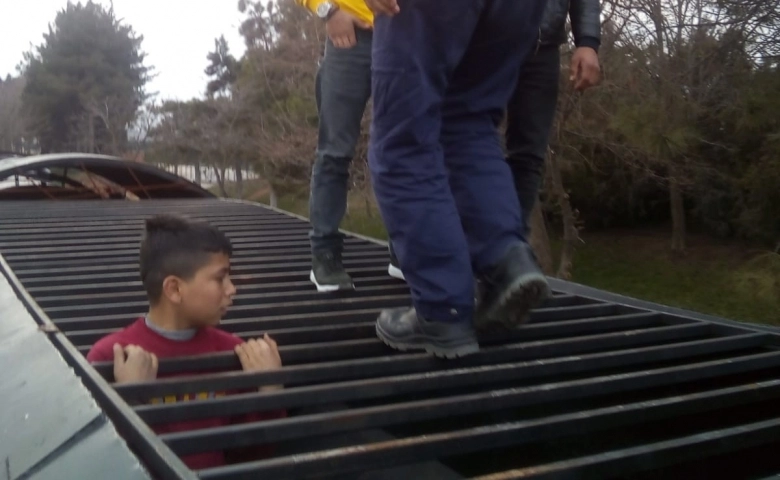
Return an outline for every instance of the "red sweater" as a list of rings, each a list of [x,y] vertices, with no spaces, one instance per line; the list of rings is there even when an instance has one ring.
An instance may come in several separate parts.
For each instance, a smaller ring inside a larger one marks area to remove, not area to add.
[[[211,327],[200,329],[191,340],[179,341],[169,339],[148,328],[142,317],[125,329],[102,338],[92,347],[87,356],[88,362],[114,361],[113,346],[116,342],[123,346],[131,344],[136,345],[161,358],[198,355],[218,352],[233,351],[236,345],[242,343],[241,339],[234,335]],[[243,415],[231,418],[219,418],[185,421],[167,424],[156,425],[152,427],[157,434],[161,434],[224,426],[228,424],[258,421],[286,416],[286,411],[276,411]],[[187,466],[194,470],[220,466],[226,463],[225,452],[217,451],[183,456],[182,459]],[[168,403],[223,396],[227,392],[202,392],[204,393],[175,396],[167,396],[163,399],[152,399],[152,403]],[[187,372],[167,376],[190,375],[203,372]],[[256,456],[263,456],[260,451],[267,456],[267,450],[258,449]]]

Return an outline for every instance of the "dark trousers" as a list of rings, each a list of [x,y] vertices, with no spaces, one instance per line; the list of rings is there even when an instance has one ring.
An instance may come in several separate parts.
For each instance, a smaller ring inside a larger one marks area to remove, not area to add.
[[[530,54],[523,65],[515,91],[507,107],[507,125],[506,134],[507,160],[512,172],[523,216],[523,232],[526,236],[530,233],[529,218],[538,196],[538,192],[541,185],[544,162],[556,109],[559,86],[560,68],[559,45],[543,45],[534,53]]]
[[[425,319],[472,321],[474,306],[474,274],[483,274],[496,264],[511,245],[524,241],[521,235],[521,214],[511,175],[503,153],[497,127],[516,84],[522,62],[535,44],[544,0],[400,0],[400,13],[393,17],[377,16],[374,32],[372,92],[374,103],[369,159],[373,182],[380,209],[411,291],[415,308]]]
[[[311,224],[310,239],[313,253],[328,251],[340,253],[343,247],[343,235],[338,231],[346,209],[350,165],[361,131],[361,122],[371,91],[371,60],[372,32],[357,29],[357,45],[348,49],[338,49],[328,40],[316,79],[316,99],[319,115],[319,132],[317,153],[312,172],[309,207]]]

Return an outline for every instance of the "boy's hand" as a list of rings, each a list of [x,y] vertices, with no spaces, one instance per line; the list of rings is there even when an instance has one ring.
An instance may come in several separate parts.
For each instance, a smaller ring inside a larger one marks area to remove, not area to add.
[[[385,14],[383,15],[393,16],[399,13],[400,9],[397,0],[366,0],[367,5],[376,15]]]
[[[340,9],[330,17],[326,23],[326,32],[332,43],[338,48],[346,49],[354,47],[357,43],[355,31],[355,27],[363,29],[371,29],[370,25],[357,19],[356,17]]]
[[[114,356],[114,375],[116,383],[125,383],[146,381],[155,379],[157,375],[158,365],[158,359],[155,354],[147,352],[140,347],[133,345],[129,345],[123,348],[120,344],[114,344],[113,348]]]
[[[277,345],[275,341],[266,333],[263,338],[257,339],[251,339],[244,343],[240,344],[235,347],[236,354],[238,355],[244,371],[264,371],[273,370],[281,368],[282,364]],[[278,390],[282,388],[280,384],[261,387],[260,391]]]

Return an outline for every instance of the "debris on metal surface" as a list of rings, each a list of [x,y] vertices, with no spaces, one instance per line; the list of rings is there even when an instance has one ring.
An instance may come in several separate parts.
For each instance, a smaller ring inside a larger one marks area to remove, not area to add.
[[[266,443],[278,445],[274,458],[195,472],[203,479],[272,478],[348,478],[369,471],[423,465],[439,473],[408,473],[386,478],[621,478],[682,478],[715,476],[734,462],[728,478],[748,478],[780,472],[780,457],[770,453],[780,447],[780,422],[776,406],[780,396],[780,334],[743,324],[716,322],[692,313],[661,311],[626,299],[610,300],[563,282],[554,282],[555,295],[533,313],[531,323],[515,331],[483,335],[481,353],[451,362],[422,354],[393,352],[375,338],[374,321],[379,309],[409,305],[408,286],[387,276],[387,247],[355,236],[347,236],[344,258],[358,288],[352,293],[318,294],[308,280],[310,257],[306,221],[255,204],[205,199],[144,202],[55,202],[36,210],[21,202],[0,202],[0,252],[21,288],[60,333],[48,334],[68,343],[72,363],[83,372],[100,403],[150,469],[160,478],[186,478],[189,473],[165,466],[177,463],[178,455]],[[85,368],[82,357],[97,339],[124,326],[147,311],[136,257],[145,217],[172,211],[212,222],[234,241],[233,278],[239,292],[221,327],[246,339],[270,333],[279,343],[284,367],[274,372],[242,373],[233,353],[162,360],[159,372],[209,371],[204,375],[164,379],[103,390],[113,379],[110,363]],[[277,409],[288,408],[289,418],[157,436],[148,427],[166,422]],[[146,404],[150,398],[206,391],[242,389],[284,383],[285,390],[177,403]]]
[[[188,180],[150,165],[109,156],[90,154],[72,153],[0,158],[0,201],[11,200],[71,200],[116,199],[134,201],[165,198],[214,198],[213,194]]]

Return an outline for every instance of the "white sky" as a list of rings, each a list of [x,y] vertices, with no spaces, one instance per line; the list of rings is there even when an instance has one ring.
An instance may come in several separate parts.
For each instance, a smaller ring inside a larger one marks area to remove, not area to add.
[[[241,20],[236,0],[113,0],[116,15],[143,37],[142,49],[147,53],[146,66],[154,66],[157,77],[147,84],[147,92],[159,92],[158,99],[177,99],[186,100],[203,95],[207,81],[204,70],[207,65],[206,55],[214,48],[214,39],[224,33],[234,57],[239,57],[244,51],[243,41],[238,32]],[[67,0],[0,0],[0,75],[4,78],[8,73],[16,74],[15,67],[23,60],[22,53],[30,49],[30,44],[40,45],[49,23],[53,23],[56,13],[67,5]],[[105,5],[110,5],[110,0],[94,0]]]

